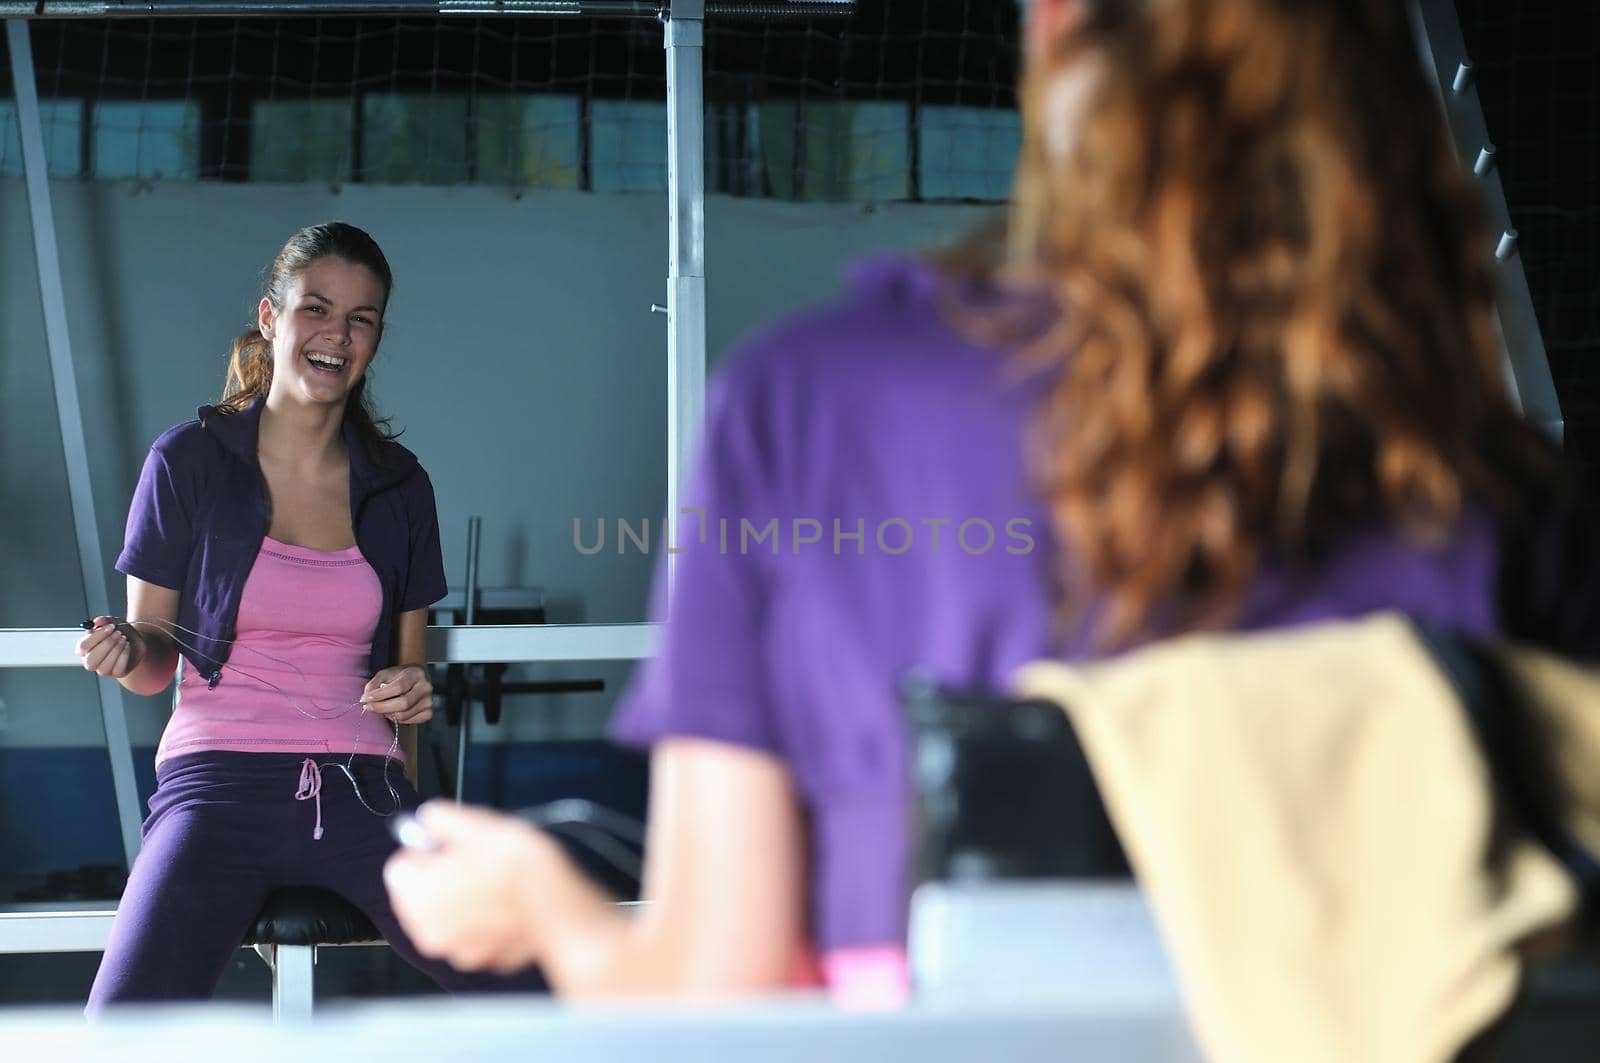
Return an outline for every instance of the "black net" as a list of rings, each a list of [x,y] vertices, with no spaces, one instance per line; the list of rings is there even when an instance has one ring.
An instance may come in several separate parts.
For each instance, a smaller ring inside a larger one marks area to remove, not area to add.
[[[581,189],[602,192],[657,192],[666,189],[666,74],[662,27],[654,21],[538,19],[322,19],[38,21],[31,28],[51,173],[102,179],[353,182]],[[1018,140],[1014,95],[1017,13],[1013,2],[949,3],[942,0],[865,0],[852,17],[756,20],[709,17],[705,36],[707,187],[714,194],[817,200],[1005,199]],[[21,172],[14,125],[0,145],[0,174]]]
[[[666,73],[662,28],[653,21],[378,19],[39,21],[31,26],[50,172],[95,179],[406,183],[658,193],[666,189]],[[713,194],[832,201],[997,201],[1006,198],[1020,135],[1015,108],[1019,18],[1014,0],[862,0],[850,17],[759,20],[708,19],[705,40],[707,190]],[[1600,428],[1600,302],[1593,293],[1600,278],[1600,7],[1591,0],[1460,0],[1458,5],[1557,387],[1575,443]],[[0,103],[0,176],[22,172],[9,98]]]

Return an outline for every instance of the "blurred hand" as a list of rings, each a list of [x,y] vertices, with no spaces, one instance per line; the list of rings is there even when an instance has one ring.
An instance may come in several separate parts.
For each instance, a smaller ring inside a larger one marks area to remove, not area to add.
[[[93,619],[94,627],[77,641],[74,652],[81,658],[85,669],[98,675],[120,680],[130,674],[144,658],[146,648],[143,637],[132,625],[116,617],[100,616]]]
[[[431,838],[432,849],[398,849],[384,867],[384,879],[395,914],[418,951],[431,958],[444,959],[459,970],[485,970],[507,973],[527,968],[540,958],[536,925],[529,909],[551,856],[561,857],[558,845],[522,820],[494,812],[433,800],[418,810],[418,819]]]
[[[433,688],[426,668],[420,665],[411,664],[391,667],[380,671],[368,681],[359,700],[370,710],[387,717],[399,724],[419,724],[431,719]]]

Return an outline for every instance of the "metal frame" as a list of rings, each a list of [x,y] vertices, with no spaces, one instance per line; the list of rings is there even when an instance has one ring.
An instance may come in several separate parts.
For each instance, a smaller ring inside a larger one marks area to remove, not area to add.
[[[304,1021],[311,1019],[314,1008],[314,974],[317,945],[283,945],[273,944],[257,947],[257,951],[272,971],[272,1011],[274,1021]]]
[[[1564,437],[1564,420],[1532,301],[1496,159],[1497,151],[1490,138],[1470,59],[1453,0],[1410,0],[1409,13],[1425,68],[1431,72],[1458,154],[1464,166],[1479,178],[1493,225],[1499,230],[1495,253],[1500,273],[1496,304],[1509,384],[1522,414],[1558,442]]]
[[[652,654],[661,625],[651,623],[617,624],[432,626],[426,632],[426,652],[429,663],[550,662],[642,659]],[[78,628],[41,628],[37,629],[0,629],[0,668],[80,667],[72,648],[82,633]]]
[[[221,3],[191,0],[0,0],[0,17],[20,19],[85,19],[182,17],[321,16],[326,15],[509,16],[656,18],[665,3],[648,0],[451,0],[375,0],[369,3],[324,3],[317,0],[237,0]]]
[[[59,426],[64,453],[82,585],[88,616],[108,615],[110,610],[103,555],[99,539],[80,401],[77,389],[47,169],[29,26],[23,21],[9,21],[6,30],[31,219],[36,267]],[[124,856],[130,865],[138,851],[140,836],[136,779],[120,686],[103,677],[96,683],[117,805]]]
[[[853,12],[854,0],[695,0],[373,0],[353,3],[316,0],[232,0],[226,3],[203,0],[0,0],[0,18],[21,20],[40,19],[106,19],[111,18],[308,16],[323,17],[389,15],[414,16],[644,18],[666,18],[670,8],[675,16],[698,19],[707,14],[726,16],[796,17],[841,15]],[[688,15],[689,7],[701,13]]]
[[[103,951],[113,923],[115,907],[71,911],[61,910],[0,912],[0,955],[11,954]],[[317,949],[323,947],[372,947],[386,944],[380,939],[367,942],[352,942],[336,946],[267,944],[256,946],[256,950],[272,972],[272,1007],[274,1021],[298,1021],[311,1019],[314,1008],[314,977]]]
[[[666,20],[664,44],[667,56],[669,252],[668,325],[668,466],[667,527],[676,530],[682,499],[683,475],[689,464],[704,405],[705,369],[704,157],[703,24],[705,9],[703,0],[674,0],[670,17]],[[676,572],[676,556],[667,554],[669,599]]]
[[[70,910],[42,905],[35,905],[12,911],[0,911],[0,955],[13,953],[96,952],[104,949],[115,913],[112,901],[100,906]]]
[[[478,605],[477,598],[478,572],[481,538],[481,517],[475,515],[469,518],[466,574],[463,589],[464,598],[463,619],[464,625],[470,628],[475,625]],[[469,701],[462,706],[458,727],[454,797],[457,802],[463,801],[465,790],[466,765],[470,739],[472,716],[471,705]],[[469,668],[466,675],[470,682],[471,672]]]

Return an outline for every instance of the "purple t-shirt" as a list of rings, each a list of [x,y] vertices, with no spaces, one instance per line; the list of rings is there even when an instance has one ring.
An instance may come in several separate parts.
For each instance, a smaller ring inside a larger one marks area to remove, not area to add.
[[[716,378],[687,505],[705,511],[703,542],[697,516],[679,519],[677,579],[658,656],[643,664],[613,723],[618,739],[644,745],[671,735],[709,738],[774,753],[788,764],[810,819],[812,938],[821,952],[902,943],[906,927],[909,780],[898,687],[913,667],[954,688],[1003,690],[1016,667],[1046,655],[1086,656],[1090,640],[1052,638],[1052,542],[1043,508],[1027,487],[1022,434],[1040,383],[1016,374],[1012,362],[965,337],[947,322],[937,275],[914,261],[884,258],[857,266],[848,294],[838,303],[779,324],[756,337]],[[1392,609],[1476,635],[1496,634],[1496,537],[1486,521],[1471,521],[1443,548],[1422,551],[1381,533],[1349,542],[1314,573],[1265,575],[1251,588],[1240,627],[1272,627]]]

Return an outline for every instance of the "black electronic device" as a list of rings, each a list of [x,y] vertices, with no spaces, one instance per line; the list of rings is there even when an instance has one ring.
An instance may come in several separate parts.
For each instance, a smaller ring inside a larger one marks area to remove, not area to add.
[[[1121,878],[1131,872],[1109,821],[1089,767],[1066,713],[1048,701],[949,691],[915,677],[902,687],[910,739],[915,831],[913,882],[1000,879]]]

